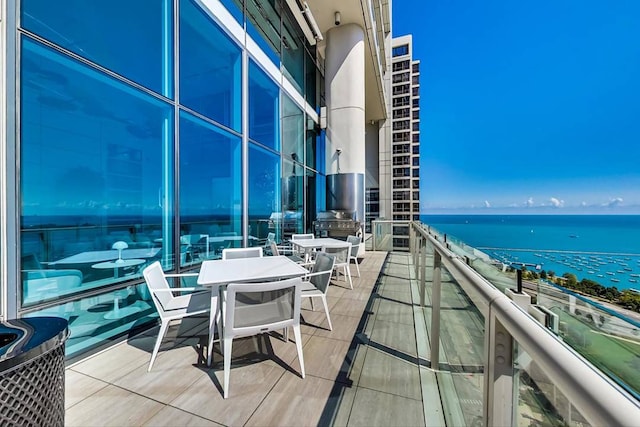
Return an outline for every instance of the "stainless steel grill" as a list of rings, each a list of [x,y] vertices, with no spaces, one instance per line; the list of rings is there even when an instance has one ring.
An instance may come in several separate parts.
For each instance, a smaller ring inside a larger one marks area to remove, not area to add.
[[[357,235],[361,230],[361,223],[355,219],[356,217],[356,212],[348,211],[327,211],[318,213],[317,219],[314,222],[314,231],[317,237],[324,237],[345,238],[349,235]]]

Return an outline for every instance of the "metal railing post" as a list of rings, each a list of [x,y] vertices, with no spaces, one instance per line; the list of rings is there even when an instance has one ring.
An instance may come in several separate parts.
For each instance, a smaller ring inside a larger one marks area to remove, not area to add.
[[[431,369],[439,369],[439,346],[440,322],[441,312],[440,314],[441,298],[441,256],[439,252],[434,251],[434,260],[433,273],[432,288],[431,303],[432,307],[431,332]]]
[[[484,375],[484,397],[483,404],[484,426],[507,426],[514,425],[514,411],[518,404],[514,400],[514,387],[513,348],[514,342],[512,336],[496,317],[491,305],[485,323],[485,335],[486,363]]]

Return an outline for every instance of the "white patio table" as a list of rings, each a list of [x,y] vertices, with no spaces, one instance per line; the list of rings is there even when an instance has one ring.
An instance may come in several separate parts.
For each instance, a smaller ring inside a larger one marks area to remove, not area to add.
[[[217,297],[220,302],[221,287],[230,283],[264,281],[297,277],[302,277],[309,271],[285,256],[270,256],[264,257],[245,258],[222,260],[208,260],[203,262],[198,276],[197,283],[202,286],[211,287],[212,303],[209,328],[209,337],[207,363],[210,367],[211,362],[213,341],[215,331],[216,321],[220,312],[220,305],[215,303]]]
[[[332,238],[314,238],[312,239],[291,240],[290,243],[299,249],[304,251],[305,255],[305,261],[308,262],[309,260],[310,252],[314,249],[320,249],[325,246],[340,246],[345,244],[347,242]]]

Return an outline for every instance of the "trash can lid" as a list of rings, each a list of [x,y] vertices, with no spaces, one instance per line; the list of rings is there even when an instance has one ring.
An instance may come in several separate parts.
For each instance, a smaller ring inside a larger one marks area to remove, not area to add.
[[[26,361],[39,356],[63,344],[68,336],[68,322],[65,318],[53,317],[28,317],[30,318],[13,319],[0,322],[0,373]]]

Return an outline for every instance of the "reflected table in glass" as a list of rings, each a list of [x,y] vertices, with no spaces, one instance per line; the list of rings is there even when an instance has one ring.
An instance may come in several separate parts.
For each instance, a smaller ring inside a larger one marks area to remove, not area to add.
[[[146,261],[143,259],[121,259],[123,260],[118,260],[102,262],[91,265],[93,269],[114,269],[114,278],[120,278],[120,271],[122,268],[135,266],[143,263]]]
[[[128,286],[128,288],[115,291],[114,294],[113,309],[104,315],[104,318],[110,320],[114,320],[126,317],[136,313],[140,311],[140,307],[134,306],[128,306],[120,307],[120,300],[125,300],[134,292],[132,288]]]

